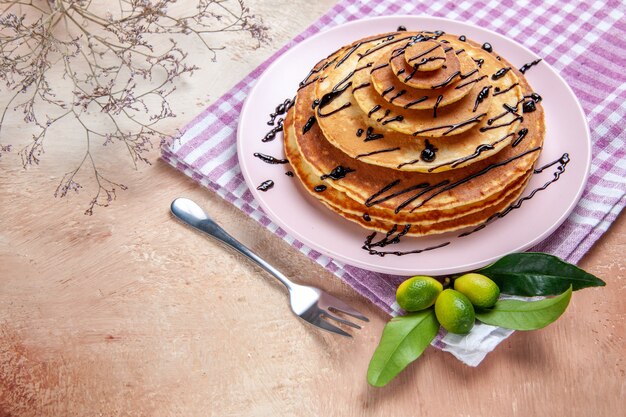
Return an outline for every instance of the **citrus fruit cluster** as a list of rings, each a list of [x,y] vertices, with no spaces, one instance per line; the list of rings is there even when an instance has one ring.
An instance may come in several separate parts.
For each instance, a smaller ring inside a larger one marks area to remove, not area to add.
[[[401,308],[408,312],[413,312],[427,309],[434,305],[435,313],[438,322],[448,331],[452,333],[467,334],[472,329],[475,319],[475,312],[474,307],[481,308],[489,308],[494,306],[500,294],[500,290],[494,281],[483,275],[476,273],[468,273],[454,280],[453,287],[444,290],[441,282],[429,276],[415,276],[403,282],[398,288],[396,294],[396,299]]]

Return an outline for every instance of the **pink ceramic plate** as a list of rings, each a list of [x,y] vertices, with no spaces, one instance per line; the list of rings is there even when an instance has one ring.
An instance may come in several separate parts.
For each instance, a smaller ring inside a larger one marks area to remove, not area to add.
[[[458,232],[438,236],[418,238],[403,238],[401,243],[383,249],[406,251],[436,246],[448,242],[446,246],[434,250],[403,256],[388,255],[383,257],[371,255],[361,247],[370,232],[330,211],[304,191],[297,179],[285,175],[289,165],[270,165],[253,156],[256,151],[284,159],[281,133],[271,142],[260,141],[272,127],[267,125],[269,115],[279,103],[294,96],[298,85],[315,63],[341,46],[370,35],[394,31],[401,24],[409,30],[439,30],[468,37],[478,42],[488,42],[514,65],[519,67],[539,57],[524,47],[494,32],[462,23],[439,18],[412,16],[389,16],[351,22],[316,35],[292,48],[274,62],[260,78],[248,97],[242,111],[238,129],[238,158],[247,184],[265,212],[288,233],[315,250],[348,264],[374,271],[402,275],[424,274],[439,275],[465,271],[486,265],[509,253],[524,250],[546,238],[567,218],[581,195],[589,172],[591,151],[589,130],[580,104],[564,80],[544,60],[525,73],[535,92],[543,97],[547,128],[545,145],[537,166],[553,161],[568,153],[570,161],[560,179],[515,210],[476,233],[460,238]],[[552,178],[554,170],[550,169],[533,177],[526,192],[541,186]],[[266,192],[258,191],[256,187],[269,178],[275,182],[274,188]]]

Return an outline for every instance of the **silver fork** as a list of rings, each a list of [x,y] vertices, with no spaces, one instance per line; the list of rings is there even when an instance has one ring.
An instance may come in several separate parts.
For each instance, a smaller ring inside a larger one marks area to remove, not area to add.
[[[171,205],[171,211],[181,221],[207,234],[247,257],[275,277],[289,290],[291,309],[298,317],[322,329],[347,337],[353,337],[349,333],[323,319],[331,319],[337,322],[358,329],[362,327],[337,315],[337,313],[343,313],[368,323],[368,318],[342,301],[315,287],[301,285],[293,282],[286,277],[279,271],[229,234],[210,218],[199,205],[189,199],[183,198],[176,198]]]

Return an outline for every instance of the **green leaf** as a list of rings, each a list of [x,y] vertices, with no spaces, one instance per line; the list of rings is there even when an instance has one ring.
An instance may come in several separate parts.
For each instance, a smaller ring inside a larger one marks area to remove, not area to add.
[[[542,328],[553,322],[561,316],[568,306],[572,293],[571,285],[564,293],[556,297],[537,301],[505,300],[499,300],[492,309],[488,309],[476,310],[476,318],[484,323],[516,330],[532,330]]]
[[[438,333],[439,327],[433,308],[422,311],[393,318],[385,327],[378,346],[374,353],[369,365],[367,376],[368,381],[372,386],[382,387],[389,382],[409,364],[418,358]]]
[[[571,286],[574,291],[587,287],[604,286],[605,282],[596,277],[573,265],[563,261],[557,257],[543,253],[514,253],[506,256],[494,263],[477,271],[493,280],[499,286],[501,293],[522,296],[544,296],[561,294]]]

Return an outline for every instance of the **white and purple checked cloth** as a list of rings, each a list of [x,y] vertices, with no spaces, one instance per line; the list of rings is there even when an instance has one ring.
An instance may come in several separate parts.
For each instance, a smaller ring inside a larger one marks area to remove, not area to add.
[[[185,129],[181,139],[163,149],[163,159],[176,168],[238,207],[271,231],[336,275],[387,313],[394,314],[395,289],[403,278],[370,272],[338,262],[314,251],[289,236],[266,216],[246,186],[237,161],[236,146],[236,127],[243,102],[252,86],[268,65],[289,48],[321,30],[352,20],[375,16],[408,14],[437,16],[466,22],[496,31],[524,45],[546,59],[566,80],[580,100],[588,119],[593,143],[593,156],[590,177],[582,198],[571,215],[557,231],[533,250],[551,253],[573,263],[578,262],[617,217],[626,202],[626,134],[623,129],[626,118],[626,3],[620,0],[610,1],[537,0],[527,1],[516,0],[415,2],[400,0],[342,0],[328,12],[277,52],[194,119]],[[467,364],[475,366],[500,342],[513,332],[478,323],[470,335],[464,337],[440,334],[432,345],[450,352]]]

